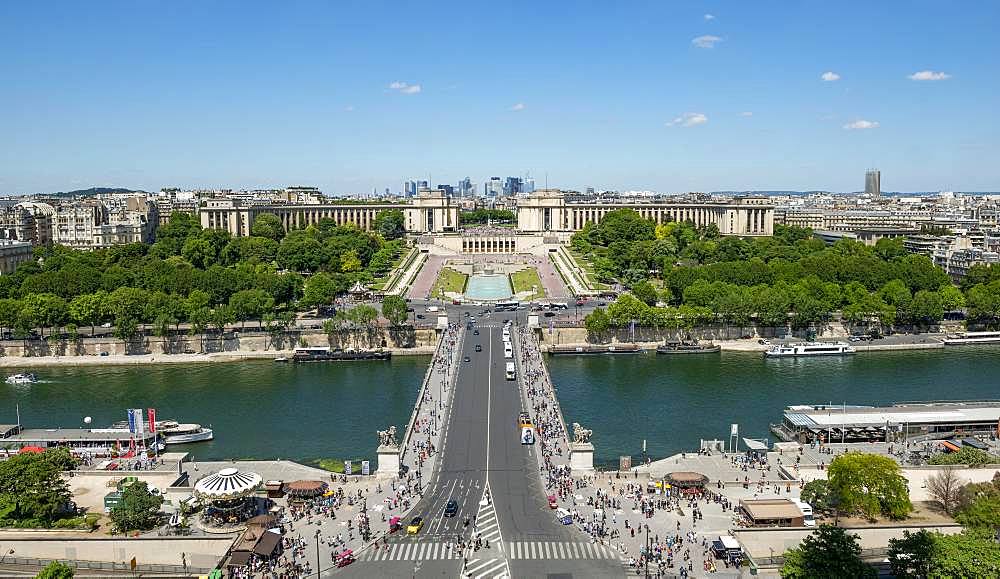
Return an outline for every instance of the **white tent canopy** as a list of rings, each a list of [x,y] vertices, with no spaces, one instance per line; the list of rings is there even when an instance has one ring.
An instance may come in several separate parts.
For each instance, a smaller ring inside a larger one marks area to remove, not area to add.
[[[238,498],[248,496],[254,492],[261,486],[262,478],[259,474],[250,472],[242,472],[235,468],[225,468],[196,482],[194,492],[198,497],[209,500],[221,500]]]

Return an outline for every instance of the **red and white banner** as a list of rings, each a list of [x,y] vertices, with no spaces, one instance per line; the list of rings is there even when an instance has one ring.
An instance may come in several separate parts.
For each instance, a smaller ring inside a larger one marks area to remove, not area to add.
[[[147,412],[148,414],[148,429],[150,433],[156,433],[155,419],[156,421],[156,412],[154,408],[148,408]]]

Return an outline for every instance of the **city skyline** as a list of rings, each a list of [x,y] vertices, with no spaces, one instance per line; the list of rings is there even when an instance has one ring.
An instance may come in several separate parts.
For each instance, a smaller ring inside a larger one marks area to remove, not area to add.
[[[861,191],[865,167],[880,167],[885,191],[997,191],[1000,172],[990,161],[1000,150],[997,119],[988,107],[997,85],[992,57],[998,47],[990,32],[999,10],[988,2],[963,5],[961,11],[923,1],[902,10],[856,3],[826,7],[711,3],[676,6],[644,4],[616,7],[587,5],[570,14],[558,7],[521,4],[500,7],[301,4],[290,10],[252,4],[175,7],[107,5],[102,8],[11,4],[0,7],[5,89],[0,95],[6,139],[1,146],[0,193],[44,193],[97,186],[211,188],[249,188],[304,184],[338,195],[400,190],[405,180],[436,176],[432,184],[456,183],[468,174],[479,187],[491,176],[532,175],[537,185],[568,189],[684,191],[802,190]]]

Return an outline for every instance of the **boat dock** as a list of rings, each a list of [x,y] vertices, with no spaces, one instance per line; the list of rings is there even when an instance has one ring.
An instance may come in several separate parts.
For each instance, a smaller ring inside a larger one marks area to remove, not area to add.
[[[916,437],[943,438],[956,434],[995,433],[1000,423],[1000,401],[943,401],[937,402],[899,403],[885,407],[838,405],[802,405],[790,406],[785,410],[782,424],[771,424],[771,429],[781,440],[805,442],[821,438],[828,442],[884,441],[902,436],[908,439]]]
[[[9,451],[15,452],[21,448],[30,447],[45,449],[55,447],[65,447],[76,452],[87,452],[98,455],[107,453],[118,447],[128,450],[130,443],[134,440],[135,444],[152,448],[157,434],[146,432],[133,434],[127,429],[108,428],[104,429],[57,428],[53,429],[26,429],[18,425],[0,425],[0,443],[8,447]]]

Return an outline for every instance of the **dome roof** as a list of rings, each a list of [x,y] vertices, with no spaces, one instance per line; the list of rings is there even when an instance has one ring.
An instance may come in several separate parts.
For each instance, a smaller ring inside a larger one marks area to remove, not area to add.
[[[250,495],[262,484],[262,478],[259,474],[250,472],[242,472],[235,468],[227,468],[204,478],[196,483],[194,491],[199,497],[211,500],[216,499],[231,499]]]

